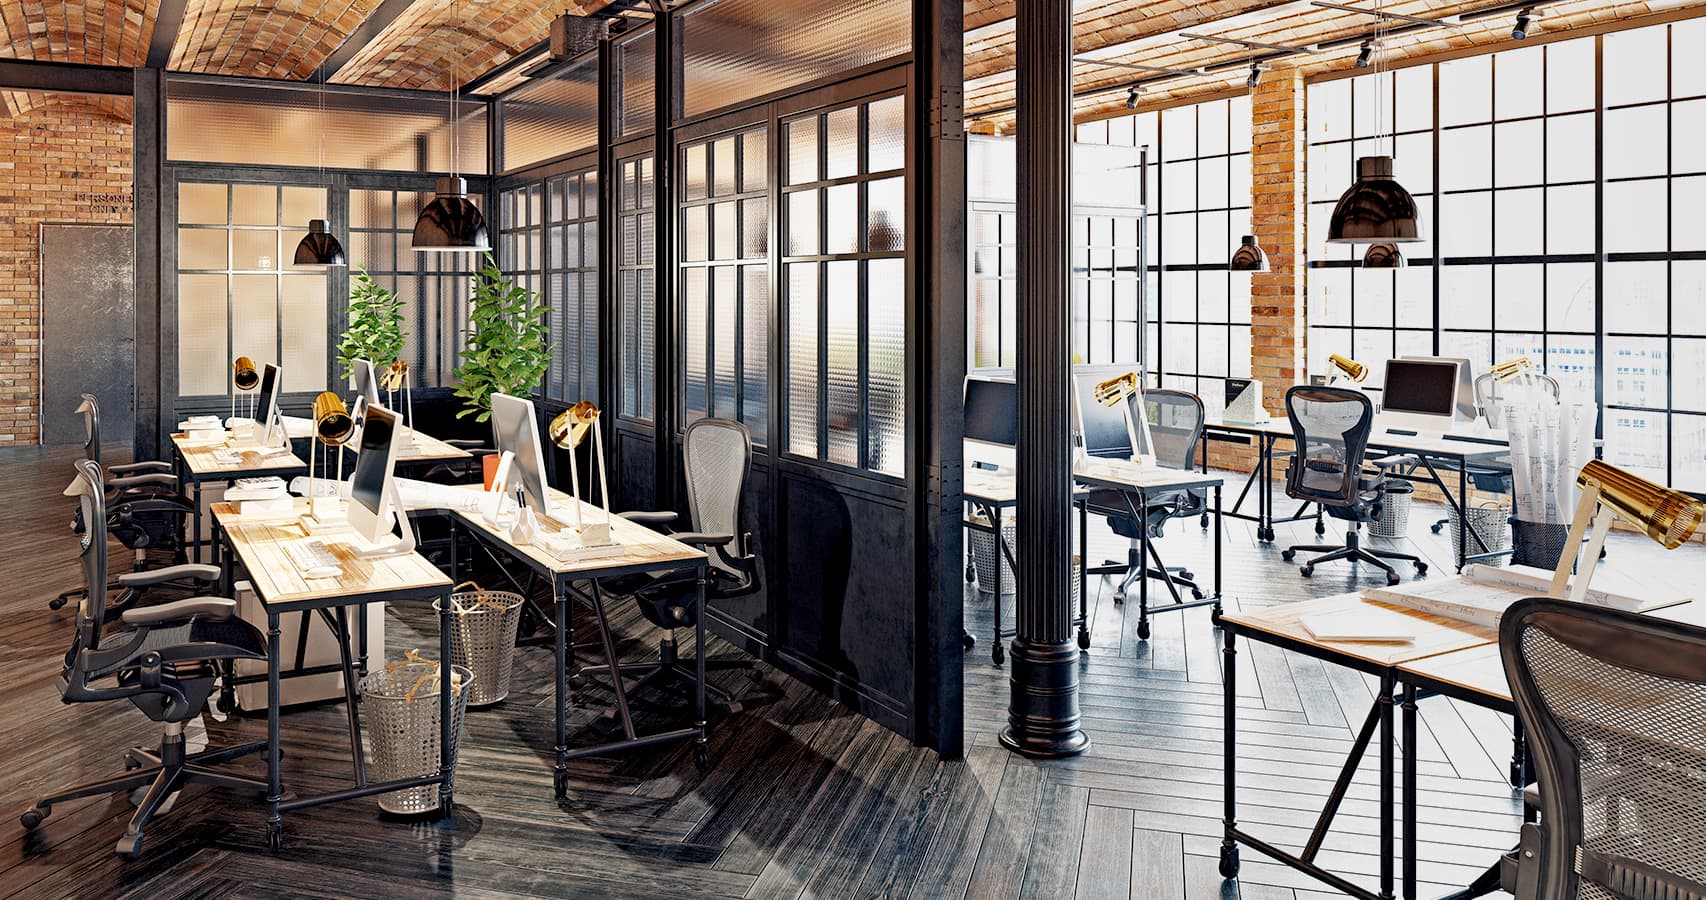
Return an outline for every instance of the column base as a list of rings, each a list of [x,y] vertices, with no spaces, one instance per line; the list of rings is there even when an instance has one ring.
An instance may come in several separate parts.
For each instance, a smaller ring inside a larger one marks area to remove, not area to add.
[[[1090,739],[1079,727],[1080,718],[1077,691],[1079,649],[1070,641],[1039,643],[1019,638],[1012,641],[1009,667],[1011,691],[1008,725],[998,738],[1009,750],[1032,758],[1059,758],[1082,754],[1090,748]]]

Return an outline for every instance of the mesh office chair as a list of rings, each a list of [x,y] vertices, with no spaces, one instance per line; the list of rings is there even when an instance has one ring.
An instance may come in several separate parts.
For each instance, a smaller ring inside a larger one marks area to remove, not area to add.
[[[1173,518],[1201,517],[1207,509],[1207,490],[1197,489],[1149,497],[1140,524],[1118,491],[1094,491],[1088,500],[1092,512],[1105,516],[1113,532],[1130,540],[1127,562],[1123,565],[1111,560],[1088,571],[1093,575],[1124,574],[1121,582],[1113,594],[1115,602],[1122,602],[1130,587],[1143,577],[1157,578],[1167,586],[1175,602],[1181,602],[1177,587],[1186,587],[1197,600],[1205,596],[1186,567],[1165,567],[1153,542],[1149,544],[1153,565],[1141,558],[1140,528],[1147,528],[1150,538],[1161,538],[1166,521]],[[1193,470],[1205,423],[1204,405],[1197,395],[1185,391],[1156,389],[1144,391],[1143,396],[1156,463],[1166,468]]]
[[[199,597],[123,611],[115,620],[125,627],[116,631],[107,627],[115,622],[107,609],[107,544],[98,531],[83,534],[81,559],[86,581],[86,595],[79,608],[76,632],[58,683],[65,704],[126,699],[164,727],[159,752],[138,747],[124,752],[127,773],[64,790],[40,799],[19,817],[26,830],[38,827],[55,805],[73,799],[147,788],[123,838],[116,845],[119,853],[134,857],[140,854],[145,826],[170,796],[188,784],[211,784],[265,796],[267,781],[220,772],[212,766],[265,748],[265,741],[187,754],[184,727],[206,704],[221,664],[238,659],[265,660],[267,644],[259,631],[236,616],[236,602],[227,598]],[[101,521],[105,515],[105,493],[99,466],[87,459],[78,464],[78,498],[87,521]]]
[[[1286,492],[1291,498],[1316,502],[1330,516],[1348,523],[1344,545],[1296,545],[1282,552],[1283,559],[1291,561],[1299,551],[1325,553],[1300,567],[1300,574],[1309,578],[1316,564],[1340,560],[1367,562],[1385,571],[1389,586],[1399,583],[1399,575],[1385,560],[1411,561],[1420,575],[1426,572],[1428,566],[1415,555],[1361,547],[1360,525],[1378,519],[1383,511],[1383,496],[1390,466],[1402,464],[1404,457],[1369,461],[1364,458],[1374,416],[1372,403],[1364,393],[1347,388],[1292,386],[1284,397],[1297,451],[1287,471]],[[1379,469],[1379,475],[1371,479],[1364,474],[1365,461]]]
[[[706,599],[726,599],[753,594],[761,588],[758,561],[750,552],[751,534],[739,531],[740,502],[752,455],[749,429],[737,421],[704,417],[689,424],[683,434],[684,465],[692,532],[675,532],[672,538],[706,551],[709,559]],[[697,608],[696,577],[691,573],[676,573],[660,577],[641,576],[632,580],[614,579],[609,586],[613,592],[632,595],[644,617],[665,632],[656,661],[635,665],[622,665],[614,675],[607,664],[581,668],[573,680],[578,688],[593,674],[639,679],[628,691],[667,679],[690,686],[697,680],[692,663],[680,659],[674,630],[694,627],[702,610]],[[624,512],[622,517],[655,528],[666,528],[678,518],[674,512]],[[731,714],[742,708],[728,692],[708,683],[706,694]],[[706,660],[706,671],[754,668],[749,660]]]
[[[1514,701],[1531,742],[1538,780],[1541,821],[1524,827],[1521,847],[1506,860],[1503,882],[1520,900],[1699,900],[1706,897],[1706,675],[1706,628],[1590,605],[1538,598],[1513,604],[1500,621],[1500,650]]]

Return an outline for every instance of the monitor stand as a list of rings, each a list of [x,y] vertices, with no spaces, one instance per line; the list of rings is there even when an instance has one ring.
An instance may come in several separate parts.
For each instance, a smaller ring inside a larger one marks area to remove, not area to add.
[[[391,536],[377,543],[370,543],[358,534],[353,535],[350,544],[351,553],[359,558],[377,558],[410,554],[416,548],[416,537],[404,507],[394,478],[387,477],[386,484],[389,512],[393,526],[401,532],[400,536]]]

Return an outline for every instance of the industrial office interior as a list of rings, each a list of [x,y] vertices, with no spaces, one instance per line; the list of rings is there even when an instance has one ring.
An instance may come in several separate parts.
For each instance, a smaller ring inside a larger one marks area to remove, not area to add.
[[[1697,602],[1706,475],[1706,185],[1706,5],[1668,0],[1087,2],[671,0],[0,3],[0,165],[11,251],[0,259],[0,496],[6,497],[0,889],[8,896],[881,896],[1209,898],[1706,897],[1706,635]]]

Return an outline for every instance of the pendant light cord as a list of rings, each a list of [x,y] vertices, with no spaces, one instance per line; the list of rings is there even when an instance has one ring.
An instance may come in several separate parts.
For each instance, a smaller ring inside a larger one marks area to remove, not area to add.
[[[452,155],[452,176],[459,176],[459,159],[460,155],[459,138],[460,134],[459,117],[459,53],[453,47],[452,56],[452,69],[451,128],[450,143]],[[453,6],[453,14],[457,25],[462,25],[461,6],[460,0],[456,0]]]

